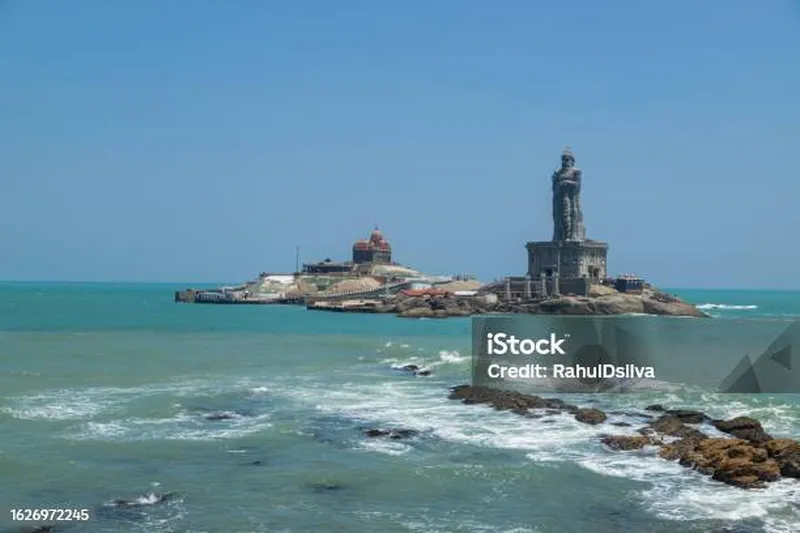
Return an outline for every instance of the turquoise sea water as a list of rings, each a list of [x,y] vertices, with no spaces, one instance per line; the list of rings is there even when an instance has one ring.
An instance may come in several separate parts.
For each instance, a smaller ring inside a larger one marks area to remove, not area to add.
[[[172,285],[50,284],[2,284],[0,292],[0,531],[17,529],[8,512],[13,508],[88,508],[92,518],[86,523],[63,524],[64,531],[87,532],[520,532],[800,532],[800,482],[783,480],[762,491],[745,491],[720,484],[645,452],[621,453],[606,451],[596,439],[609,428],[584,426],[565,415],[533,420],[447,400],[447,388],[470,380],[470,319],[404,320],[389,316],[308,312],[298,307],[186,305],[173,303]],[[645,399],[637,395],[591,397],[606,411],[638,409],[656,401],[669,406],[698,407],[717,417],[749,414],[760,419],[773,435],[800,438],[800,400],[793,396],[654,395]],[[674,291],[719,317],[800,317],[800,292]],[[422,433],[409,441],[367,439],[362,428],[410,427]],[[120,508],[104,505],[113,499],[137,499],[152,492],[175,492],[170,501]],[[434,370],[430,378],[413,378],[392,367],[411,362]],[[229,413],[229,420],[206,420],[210,413]]]

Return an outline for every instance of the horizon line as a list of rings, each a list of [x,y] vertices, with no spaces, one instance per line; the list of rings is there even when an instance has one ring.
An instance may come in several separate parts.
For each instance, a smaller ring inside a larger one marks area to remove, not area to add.
[[[29,280],[0,279],[0,284],[83,284],[106,285],[144,285],[148,284],[157,285],[177,285],[185,286],[193,284],[200,285],[207,285],[222,286],[232,282],[208,281],[186,281],[126,280],[47,280],[43,279]],[[692,286],[677,287],[657,286],[657,289],[668,292],[673,291],[698,290],[711,291],[759,291],[782,292],[800,292],[800,287],[787,288],[771,287],[714,287]]]

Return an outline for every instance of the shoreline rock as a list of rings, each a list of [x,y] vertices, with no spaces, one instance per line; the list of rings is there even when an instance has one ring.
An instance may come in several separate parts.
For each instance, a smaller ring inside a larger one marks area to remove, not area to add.
[[[525,314],[580,315],[586,316],[635,314],[708,318],[709,316],[691,304],[657,291],[648,290],[640,294],[614,293],[589,296],[574,296],[566,295],[538,300],[492,303],[482,295],[459,297],[452,294],[420,296],[409,296],[398,294],[378,299],[335,302],[317,302],[308,309],[360,313],[393,314],[402,318],[442,318],[492,314]]]
[[[682,466],[726,484],[745,489],[761,489],[768,483],[784,478],[800,479],[800,442],[787,438],[775,439],[764,430],[759,421],[749,417],[738,417],[727,420],[712,419],[703,412],[685,409],[666,409],[659,405],[645,407],[646,412],[662,413],[658,418],[645,419],[644,426],[638,430],[639,435],[600,435],[600,442],[612,451],[619,452],[641,450],[648,446],[658,447],[657,455],[663,459],[677,462]],[[608,422],[607,414],[598,408],[582,408],[557,399],[486,387],[467,385],[451,387],[448,398],[467,404],[486,404],[498,410],[507,410],[527,418],[535,418],[530,409],[544,409],[550,414],[572,413],[577,421],[591,425],[599,425]],[[696,425],[709,424],[731,437],[712,437],[705,434]],[[619,426],[617,422],[610,422],[609,426]],[[677,440],[667,441],[669,437]]]

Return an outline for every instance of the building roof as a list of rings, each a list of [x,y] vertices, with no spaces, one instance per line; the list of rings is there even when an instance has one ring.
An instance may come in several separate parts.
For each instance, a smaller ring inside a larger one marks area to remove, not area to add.
[[[378,228],[375,228],[367,239],[362,239],[355,242],[353,246],[353,250],[372,250],[391,251],[391,245],[382,234]]]

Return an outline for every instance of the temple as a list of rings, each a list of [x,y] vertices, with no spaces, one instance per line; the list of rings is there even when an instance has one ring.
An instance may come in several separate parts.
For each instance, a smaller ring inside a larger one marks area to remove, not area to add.
[[[321,262],[303,265],[302,273],[307,274],[332,275],[347,275],[367,272],[371,267],[379,265],[395,265],[392,261],[391,245],[376,226],[368,238],[355,241],[352,247],[352,261],[336,262],[326,259]]]
[[[377,227],[371,232],[369,239],[358,240],[353,244],[352,253],[352,262],[356,264],[364,263],[387,264],[391,263],[391,246]]]
[[[526,277],[505,278],[505,298],[528,298],[569,294],[584,296],[589,294],[592,286],[604,283],[607,277],[607,261],[608,243],[587,239],[581,203],[582,173],[575,165],[575,156],[567,147],[561,155],[561,167],[552,174],[552,214],[553,226],[552,239],[548,241],[533,241],[526,244],[528,260]]]

